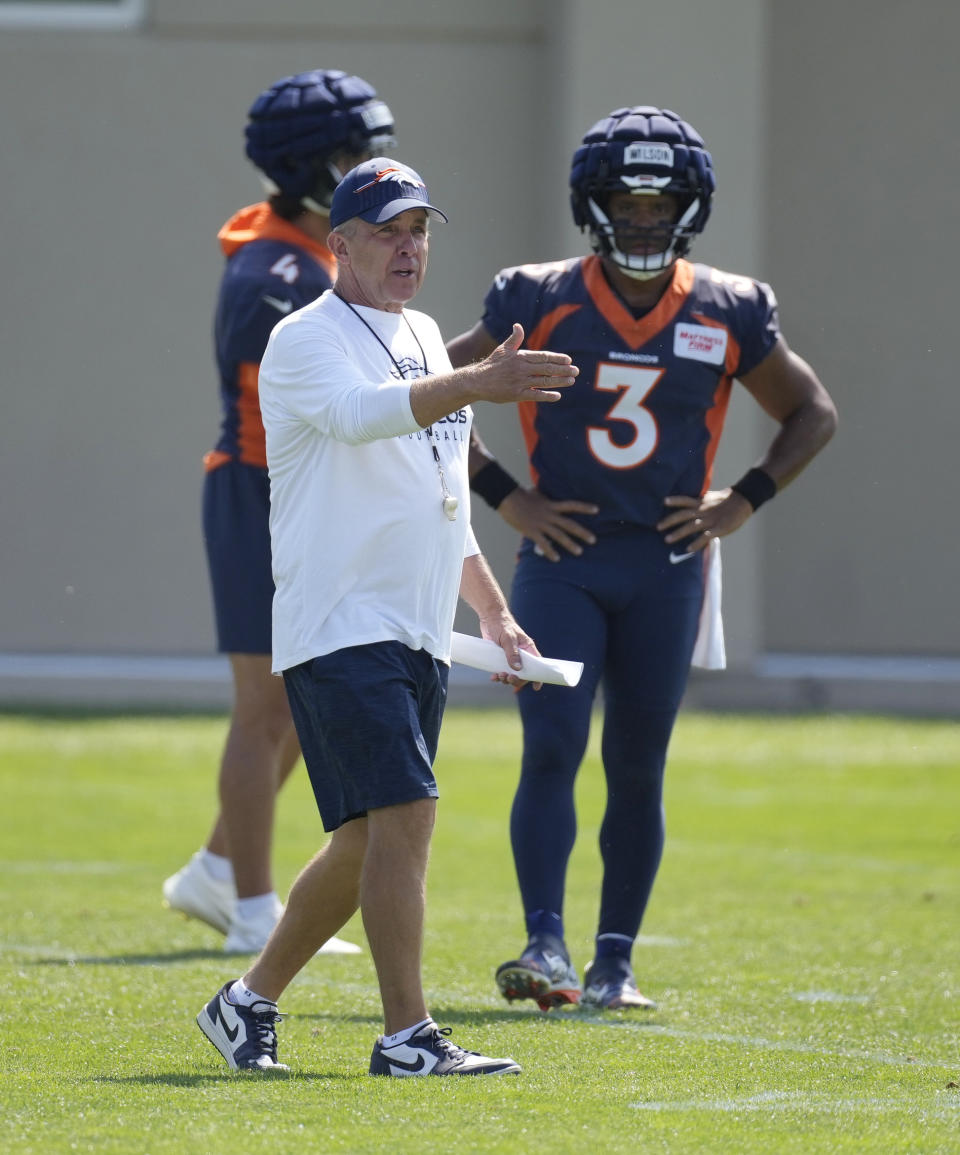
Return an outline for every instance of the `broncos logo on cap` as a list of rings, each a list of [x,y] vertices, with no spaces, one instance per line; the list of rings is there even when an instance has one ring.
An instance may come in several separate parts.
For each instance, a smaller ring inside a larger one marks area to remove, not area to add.
[[[378,171],[372,180],[354,190],[354,194],[358,194],[385,180],[394,180],[402,183],[415,185],[422,188],[426,187],[422,181],[418,179],[408,170],[393,166]]]

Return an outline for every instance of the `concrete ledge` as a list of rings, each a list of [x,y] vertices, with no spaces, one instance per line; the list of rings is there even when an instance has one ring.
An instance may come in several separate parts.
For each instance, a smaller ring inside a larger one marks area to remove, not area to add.
[[[201,656],[0,654],[0,709],[51,709],[227,711],[232,703],[232,686],[228,660],[223,655]],[[502,688],[489,683],[487,674],[454,666],[451,672],[449,700],[452,705],[465,703],[495,705],[508,700]]]
[[[771,654],[759,657],[752,670],[692,671],[685,702],[687,708],[719,711],[784,712],[848,712],[960,718],[960,659],[932,658],[872,657]]]
[[[854,657],[771,654],[759,658],[752,670],[693,671],[685,701],[686,708],[728,712],[858,712],[960,718],[960,660],[940,658]],[[232,696],[228,662],[223,656],[0,654],[0,709],[47,709],[224,711],[230,708]],[[455,665],[450,674],[450,704],[489,707],[507,705],[512,699],[508,690],[490,683],[486,674]]]

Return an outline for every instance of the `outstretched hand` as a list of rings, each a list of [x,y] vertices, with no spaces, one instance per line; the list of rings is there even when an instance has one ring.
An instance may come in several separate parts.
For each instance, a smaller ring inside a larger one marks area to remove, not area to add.
[[[515,323],[510,336],[481,359],[473,360],[450,373],[427,376],[410,381],[410,408],[417,423],[423,428],[467,405],[479,401],[501,404],[515,403],[523,401],[550,402],[561,400],[561,389],[574,384],[579,371],[566,354],[520,348],[524,338],[523,326]]]
[[[514,323],[512,333],[476,367],[482,371],[484,399],[496,403],[524,401],[550,402],[562,399],[559,389],[573,385],[579,372],[568,355],[544,350],[521,349],[525,334],[520,323]]]

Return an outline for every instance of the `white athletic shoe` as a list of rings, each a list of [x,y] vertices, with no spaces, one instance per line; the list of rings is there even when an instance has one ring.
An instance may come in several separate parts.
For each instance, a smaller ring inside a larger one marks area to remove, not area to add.
[[[362,953],[362,948],[358,945],[334,936],[333,936],[320,948],[317,954],[327,954],[354,955]]]
[[[227,934],[236,901],[235,887],[232,881],[223,882],[213,879],[202,862],[202,851],[197,851],[183,868],[165,880],[162,886],[164,905],[185,915],[202,921],[221,933]]]
[[[439,1028],[432,1022],[419,1029],[406,1043],[385,1047],[383,1035],[377,1039],[372,1052],[369,1073],[376,1076],[409,1077],[413,1076],[478,1075],[519,1074],[521,1067],[510,1058],[491,1058],[459,1047],[448,1039],[450,1028]]]
[[[223,951],[230,953],[260,953],[283,912],[284,906],[278,899],[273,908],[256,919],[242,920],[235,914],[230,923]],[[363,953],[360,946],[332,936],[319,950],[317,954],[332,954],[353,955]]]
[[[267,1072],[287,1072],[289,1067],[278,1062],[276,1025],[282,1017],[274,1003],[260,1002],[248,1007],[232,1003],[228,996],[232,982],[228,982],[197,1016],[197,1024],[233,1070],[247,1070]]]

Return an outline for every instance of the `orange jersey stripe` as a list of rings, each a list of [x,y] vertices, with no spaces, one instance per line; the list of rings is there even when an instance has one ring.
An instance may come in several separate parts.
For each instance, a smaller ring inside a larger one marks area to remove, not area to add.
[[[546,350],[550,335],[559,323],[569,315],[578,311],[581,306],[576,304],[566,304],[558,307],[547,314],[539,321],[533,331],[525,340],[526,347],[533,350]]]
[[[533,465],[533,454],[538,442],[538,436],[535,425],[538,402],[525,401],[518,403],[517,407],[522,433],[526,447],[531,478],[534,486],[538,484],[538,474]]]
[[[727,333],[727,344],[725,360],[725,373],[721,378],[714,393],[714,403],[706,415],[705,421],[710,437],[705,453],[705,468],[703,493],[710,488],[715,457],[727,414],[731,395],[734,370],[740,359],[740,346],[726,326],[720,322],[701,314],[693,313],[693,317],[703,325],[722,330]]]
[[[677,261],[673,278],[660,300],[654,308],[639,319],[635,319],[610,286],[603,274],[600,258],[596,256],[584,259],[583,276],[586,287],[597,309],[631,349],[636,350],[659,334],[674,320],[692,289],[695,281],[695,269],[690,263],[682,260]]]
[[[263,467],[267,466],[264,429],[258,400],[258,379],[259,367],[256,363],[242,362],[238,365],[237,382],[239,393],[237,401],[238,425],[237,439],[240,461],[247,464]]]
[[[543,350],[548,347],[547,343],[552,332],[563,319],[579,310],[580,305],[572,304],[565,304],[553,310],[542,318],[525,341],[526,347],[535,350]],[[526,446],[531,475],[534,486],[538,484],[538,475],[532,463],[534,450],[538,442],[538,436],[535,425],[538,402],[519,402],[518,410],[522,433]]]

